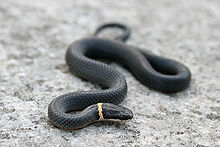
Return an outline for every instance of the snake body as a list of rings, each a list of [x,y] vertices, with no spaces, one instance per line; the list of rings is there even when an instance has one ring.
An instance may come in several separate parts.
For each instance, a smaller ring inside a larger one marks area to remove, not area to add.
[[[125,97],[127,92],[127,84],[123,75],[112,67],[95,59],[103,59],[113,61],[119,63],[132,72],[135,77],[143,84],[155,90],[167,93],[174,92],[178,92],[184,90],[189,85],[191,77],[189,69],[182,64],[176,61],[155,55],[149,52],[127,45],[122,42],[114,40],[103,39],[95,37],[77,40],[70,45],[66,53],[66,62],[71,72],[81,78],[98,84],[104,87],[102,90],[90,91],[71,92],[57,97],[50,103],[48,110],[48,116],[52,124],[62,129],[76,129],[81,128],[93,122],[105,119],[115,119],[124,120],[131,119],[133,116],[131,110],[119,105]],[[79,113],[73,114],[69,112],[80,111]]]

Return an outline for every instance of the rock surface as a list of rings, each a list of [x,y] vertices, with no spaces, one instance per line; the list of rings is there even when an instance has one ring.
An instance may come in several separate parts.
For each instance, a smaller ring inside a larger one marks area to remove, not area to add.
[[[220,2],[216,0],[209,1],[205,0],[165,0],[161,1],[157,0],[146,1],[142,0],[129,0],[125,1],[111,0],[64,0],[45,0],[41,1],[31,0],[1,0],[0,9],[0,123],[0,146],[127,146],[142,146],[146,145],[161,146],[195,146],[202,145],[209,146],[220,145],[220,27]],[[149,89],[141,84],[125,69],[115,63],[111,64],[123,73],[128,83],[128,95],[122,104],[134,111],[134,118],[130,121],[114,123],[109,122],[93,124],[83,129],[75,131],[67,131],[59,130],[49,123],[47,115],[47,108],[52,99],[61,94],[72,91],[96,89],[98,87],[72,75],[65,64],[64,55],[69,44],[73,41],[91,35],[97,26],[104,22],[118,21],[127,24],[132,28],[133,34],[128,44],[141,47],[154,53],[180,61],[190,68],[192,73],[192,79],[190,87],[181,93],[167,95]]]

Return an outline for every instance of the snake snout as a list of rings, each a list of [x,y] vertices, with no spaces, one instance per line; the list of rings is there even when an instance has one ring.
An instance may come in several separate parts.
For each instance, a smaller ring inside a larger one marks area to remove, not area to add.
[[[122,106],[118,105],[116,105],[108,103],[103,103],[102,107],[103,115],[104,119],[113,119],[126,120],[131,119],[133,118],[133,114],[132,111]]]
[[[122,120],[126,120],[131,119],[133,118],[133,114],[132,111],[126,108],[127,110],[123,112],[121,111],[118,117],[118,119]]]

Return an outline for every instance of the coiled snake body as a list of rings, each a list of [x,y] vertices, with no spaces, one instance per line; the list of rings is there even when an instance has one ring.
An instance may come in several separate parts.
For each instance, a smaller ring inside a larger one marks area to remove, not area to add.
[[[122,102],[126,95],[127,91],[127,86],[125,78],[114,68],[102,62],[95,60],[96,59],[104,59],[117,62],[121,64],[132,72],[137,79],[143,84],[155,90],[161,91],[166,93],[183,91],[189,85],[191,77],[189,69],[179,62],[155,55],[149,52],[129,46],[122,42],[115,40],[102,39],[96,37],[81,39],[71,44],[66,53],[66,62],[69,67],[70,71],[79,77],[101,85],[106,89],[93,91],[75,92],[68,93],[57,97],[50,104],[48,110],[48,116],[52,124],[62,129],[76,129],[81,128],[95,121],[106,119],[114,119],[125,120],[133,118],[133,114],[130,109],[117,105]],[[124,27],[126,31],[120,40],[126,40],[129,35],[127,27]],[[73,111],[81,111],[81,112],[74,114],[68,112]],[[119,24],[113,24],[116,26],[124,26]],[[107,26],[102,26],[100,30]]]

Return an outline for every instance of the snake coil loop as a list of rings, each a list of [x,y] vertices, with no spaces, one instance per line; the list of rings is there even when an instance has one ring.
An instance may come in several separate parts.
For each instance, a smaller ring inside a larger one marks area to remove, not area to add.
[[[109,23],[107,24],[106,24],[99,26],[96,30],[94,34],[94,36],[98,36],[98,34],[99,34],[104,30],[110,28],[119,28],[123,30],[123,33],[119,36],[115,37],[115,40],[118,40],[124,42],[128,39],[129,39],[129,38],[131,34],[131,29],[127,26],[123,24],[119,23]]]

